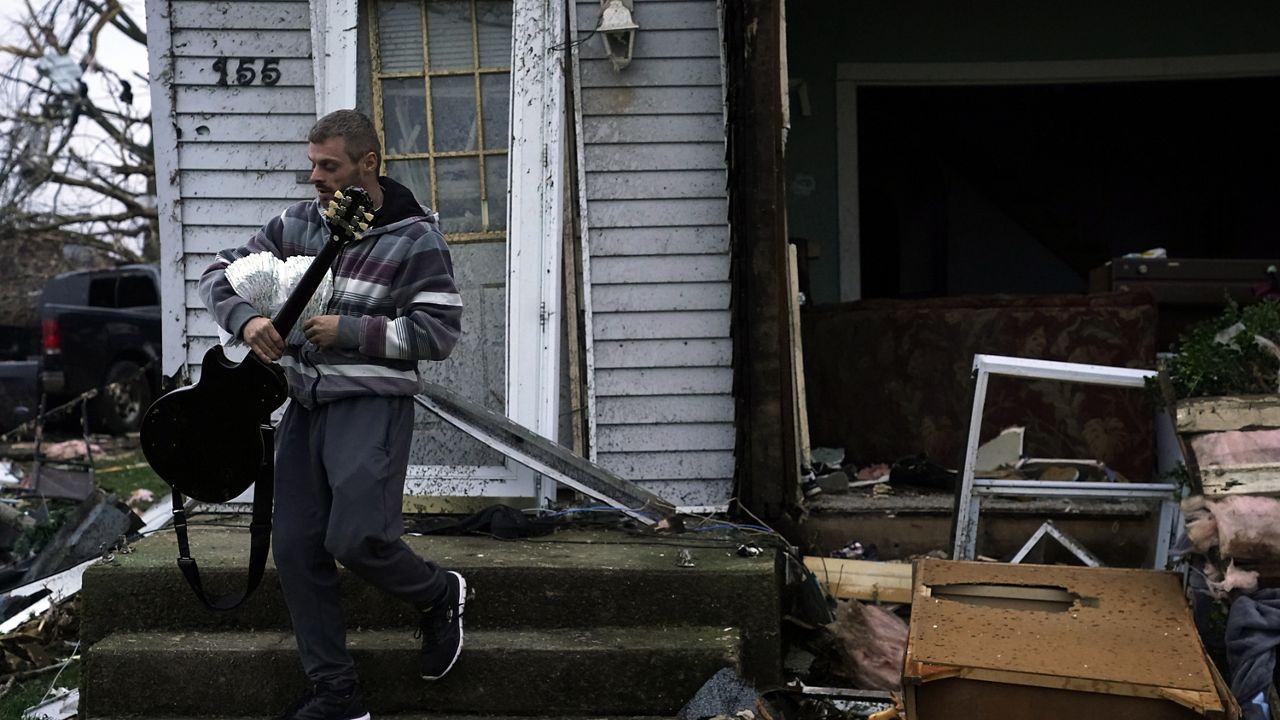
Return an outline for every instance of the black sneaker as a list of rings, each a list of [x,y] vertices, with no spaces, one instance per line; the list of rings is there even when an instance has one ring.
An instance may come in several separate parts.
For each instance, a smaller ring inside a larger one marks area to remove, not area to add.
[[[466,581],[457,571],[448,571],[445,576],[447,588],[444,599],[437,605],[422,612],[418,631],[414,636],[422,638],[421,661],[421,673],[424,680],[438,680],[451,670],[460,654],[463,644],[463,617],[466,598]]]
[[[287,710],[279,716],[279,720],[370,720],[371,716],[365,708],[360,690],[357,684],[344,687],[335,687],[317,683],[304,692],[302,696]]]

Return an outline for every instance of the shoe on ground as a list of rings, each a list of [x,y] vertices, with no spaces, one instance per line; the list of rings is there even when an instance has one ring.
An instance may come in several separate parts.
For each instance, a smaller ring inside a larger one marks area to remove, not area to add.
[[[287,710],[279,716],[279,720],[370,720],[371,717],[364,705],[363,698],[358,685],[353,684],[337,687],[320,683],[306,690],[300,698]]]
[[[445,575],[447,589],[443,600],[422,612],[417,636],[422,638],[421,661],[421,674],[424,680],[437,680],[445,676],[454,666],[461,652],[463,644],[463,620],[467,588],[465,580],[457,571],[449,571]]]

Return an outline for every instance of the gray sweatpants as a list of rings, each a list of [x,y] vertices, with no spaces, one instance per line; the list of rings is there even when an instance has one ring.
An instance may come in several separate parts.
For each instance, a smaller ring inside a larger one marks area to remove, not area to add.
[[[416,556],[403,541],[402,497],[413,427],[413,406],[411,398],[358,397],[336,401],[308,411],[295,402],[288,407],[276,431],[276,486],[272,550],[306,675],[313,682],[342,682],[356,679],[354,663],[346,648],[346,625],[340,602],[335,559],[367,582],[417,607],[429,606],[445,594],[443,573],[437,566]]]

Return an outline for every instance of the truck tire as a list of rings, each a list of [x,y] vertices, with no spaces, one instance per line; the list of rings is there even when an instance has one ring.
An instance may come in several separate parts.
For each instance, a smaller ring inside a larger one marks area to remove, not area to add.
[[[116,435],[137,431],[152,399],[152,393],[147,375],[142,370],[141,366],[131,361],[123,360],[114,363],[108,370],[105,387],[96,398],[93,406],[96,425],[106,432]]]

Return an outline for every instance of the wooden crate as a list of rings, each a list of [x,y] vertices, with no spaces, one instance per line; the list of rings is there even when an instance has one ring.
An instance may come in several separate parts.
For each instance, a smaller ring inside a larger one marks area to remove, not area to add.
[[[949,720],[953,718],[1076,720],[1080,718],[1127,718],[1132,720],[1237,719],[1240,711],[1203,651],[1176,574],[1153,571],[925,560],[915,564],[910,632],[904,670],[904,699],[909,720]]]

